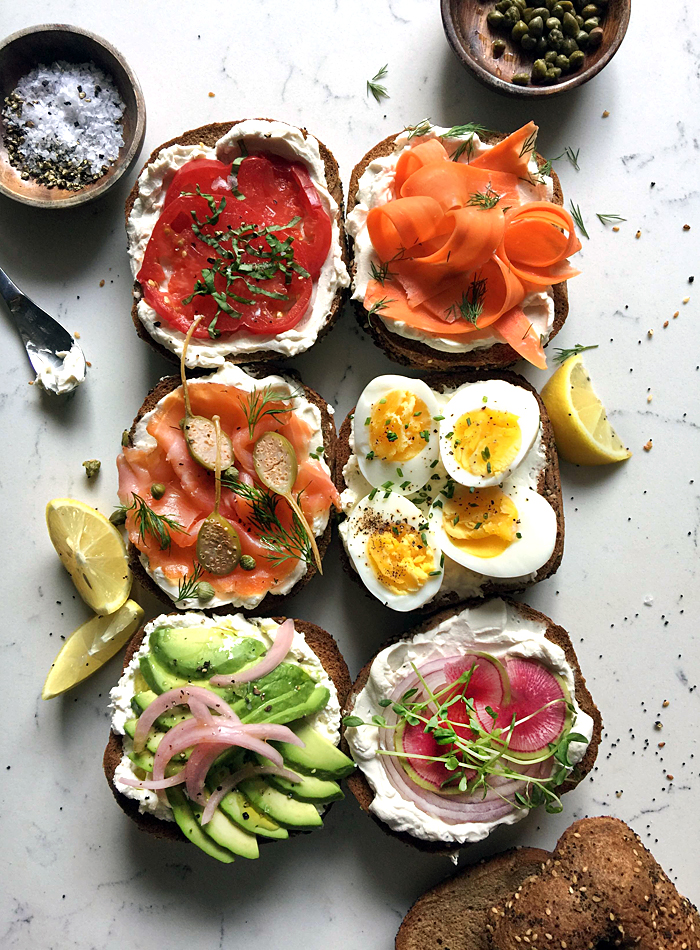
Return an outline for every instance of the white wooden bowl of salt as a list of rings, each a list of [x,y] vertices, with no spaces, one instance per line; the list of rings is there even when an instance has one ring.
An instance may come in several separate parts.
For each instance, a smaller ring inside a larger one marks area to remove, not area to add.
[[[145,103],[139,82],[119,52],[105,40],[83,29],[63,24],[45,24],[16,32],[0,43],[0,193],[33,207],[48,208],[74,207],[96,199],[114,185],[138,158],[145,136],[146,118]]]

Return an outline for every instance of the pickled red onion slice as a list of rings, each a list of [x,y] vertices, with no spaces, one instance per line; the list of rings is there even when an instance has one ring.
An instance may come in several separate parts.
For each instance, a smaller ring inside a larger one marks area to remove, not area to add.
[[[187,686],[170,690],[158,696],[141,714],[138,719],[134,736],[134,749],[137,753],[143,750],[148,733],[157,718],[164,712],[176,706],[185,704],[189,705],[196,719],[202,719],[213,718],[207,716],[206,709],[212,708],[223,717],[238,723],[240,719],[225,701],[210,691],[202,687]]]
[[[295,632],[293,620],[287,618],[278,628],[275,635],[275,639],[271,647],[267,652],[257,663],[245,670],[234,674],[213,676],[209,682],[215,686],[224,687],[239,683],[247,683],[262,677],[279,666],[291,648]]]
[[[209,797],[201,817],[201,825],[206,824],[211,818],[222,799],[235,787],[243,781],[259,775],[274,774],[293,782],[301,782],[301,777],[296,773],[285,768],[273,765],[263,766],[257,766],[249,764],[227,777]]]

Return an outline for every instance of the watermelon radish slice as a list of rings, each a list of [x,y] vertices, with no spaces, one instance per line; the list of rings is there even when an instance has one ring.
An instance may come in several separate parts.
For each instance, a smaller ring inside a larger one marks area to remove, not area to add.
[[[508,731],[514,716],[516,721],[527,719],[515,728],[511,734],[509,748],[513,753],[524,753],[521,757],[542,752],[548,745],[560,737],[570,718],[567,703],[571,700],[563,679],[536,661],[510,656],[505,662],[511,689],[511,702],[490,706],[498,715],[495,722],[486,710],[486,703],[480,698],[475,701],[475,711],[481,725],[489,732],[495,727]]]
[[[401,760],[404,769],[412,780],[421,787],[444,794],[458,794],[458,788],[443,788],[442,783],[455,776],[455,772],[448,770],[441,762],[433,762],[417,756],[443,756],[452,752],[453,746],[438,744],[432,734],[424,732],[424,723],[413,726],[404,721],[396,732],[395,739],[397,751],[407,752],[410,758]],[[503,681],[499,663],[486,656],[470,655],[446,662],[443,671],[443,686],[439,688],[431,687],[436,694],[456,680],[467,670],[474,668],[465,693],[466,697],[474,699],[475,708],[499,707],[504,699]],[[471,738],[475,736],[468,725],[469,715],[466,704],[460,700],[449,707],[448,716],[457,733],[464,738]],[[455,694],[462,691],[465,687],[461,684],[455,687]],[[468,778],[476,773],[460,771],[460,775],[465,773]],[[449,694],[441,698],[449,700]]]

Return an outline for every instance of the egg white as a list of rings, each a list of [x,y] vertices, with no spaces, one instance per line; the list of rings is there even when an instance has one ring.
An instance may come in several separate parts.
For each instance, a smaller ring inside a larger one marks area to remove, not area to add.
[[[540,412],[537,400],[533,393],[503,380],[494,379],[464,384],[452,396],[443,410],[444,419],[440,423],[440,457],[449,475],[458,483],[472,487],[488,487],[498,485],[516,469],[531,448],[538,434],[540,426]],[[459,465],[454,455],[452,434],[459,419],[466,414],[479,412],[485,408],[511,413],[518,417],[521,435],[521,446],[512,462],[507,468],[482,477],[466,470]]]
[[[373,487],[380,487],[391,482],[391,490],[402,495],[411,495],[427,484],[436,467],[439,454],[438,439],[440,418],[442,414],[437,396],[422,380],[396,375],[385,375],[376,378],[367,385],[358,399],[353,422],[355,450],[361,472]],[[388,461],[377,456],[372,457],[369,433],[370,428],[366,421],[372,416],[372,408],[390,392],[396,390],[409,391],[426,404],[430,417],[424,428],[429,429],[430,437],[420,453],[410,460],[402,462]]]
[[[436,533],[423,512],[400,493],[380,490],[364,497],[356,506],[348,519],[347,530],[347,550],[354,566],[366,587],[380,602],[394,610],[404,612],[418,608],[431,599],[438,593],[443,580],[443,571],[440,565],[440,547]],[[427,544],[434,555],[436,574],[428,577],[421,589],[413,593],[395,594],[382,584],[375,574],[367,554],[367,543],[372,531],[367,524],[374,514],[384,523],[403,524],[425,533]]]
[[[506,483],[501,490],[512,499],[517,509],[519,522],[517,532],[522,536],[516,539],[499,555],[489,558],[478,557],[459,547],[450,537],[444,528],[442,509],[433,507],[430,522],[438,535],[440,547],[447,556],[461,565],[483,576],[502,578],[516,578],[535,572],[550,559],[555,547],[557,535],[557,520],[553,507],[540,495],[531,489]]]

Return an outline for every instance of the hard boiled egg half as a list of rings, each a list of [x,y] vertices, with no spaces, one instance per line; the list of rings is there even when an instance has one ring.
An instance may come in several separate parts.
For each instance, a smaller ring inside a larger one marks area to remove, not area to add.
[[[483,488],[498,485],[519,465],[535,441],[540,425],[540,410],[536,397],[530,391],[503,380],[493,379],[464,385],[458,389],[450,399],[443,411],[444,418],[440,423],[440,452],[443,464],[451,477],[461,485]]]
[[[545,498],[530,489],[505,483],[503,487],[498,486],[477,488],[455,485],[451,498],[442,500],[442,507],[433,506],[430,522],[436,526],[442,549],[447,556],[458,563],[482,575],[501,578],[519,577],[535,572],[550,559],[555,547],[557,534],[556,514]]]
[[[358,503],[348,519],[347,526],[347,550],[354,566],[368,590],[384,604],[397,611],[409,611],[421,606],[436,595],[443,581],[442,558],[435,532],[428,524],[425,514],[405,496],[392,491],[375,489]]]
[[[357,403],[353,424],[355,451],[361,471],[367,481],[374,487],[390,488],[393,492],[406,495],[416,492],[428,482],[438,462],[439,451],[438,440],[439,426],[442,416],[436,395],[423,381],[397,375],[383,375],[372,380],[363,391]]]

